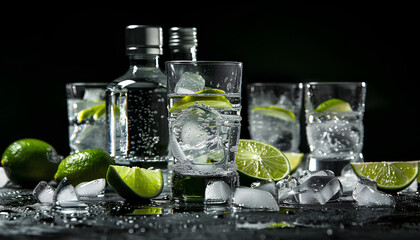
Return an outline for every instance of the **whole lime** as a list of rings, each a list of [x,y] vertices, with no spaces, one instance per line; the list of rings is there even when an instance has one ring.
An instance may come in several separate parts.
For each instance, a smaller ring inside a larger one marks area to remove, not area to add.
[[[1,159],[1,164],[3,165],[7,175],[11,181],[23,187],[32,187],[41,181],[47,181],[52,180],[57,169],[57,167],[61,159],[54,148],[49,144],[41,140],[29,138],[25,138],[16,141],[9,145],[4,152]]]
[[[108,153],[103,150],[99,149],[88,149],[73,154],[68,156],[62,160],[58,167],[57,171],[54,176],[54,179],[58,182],[62,180],[65,177],[70,180],[73,185],[75,186],[80,183],[89,181],[101,178],[105,178],[108,168],[110,164],[114,164],[114,160]]]

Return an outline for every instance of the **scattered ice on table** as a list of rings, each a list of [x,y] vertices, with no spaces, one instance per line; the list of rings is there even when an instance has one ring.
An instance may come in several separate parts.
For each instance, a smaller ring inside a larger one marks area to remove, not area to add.
[[[223,181],[219,180],[214,180],[216,181],[210,181],[207,185],[205,191],[205,203],[210,204],[218,204],[227,203],[232,195],[232,191],[228,184]]]
[[[234,191],[232,198],[232,204],[239,207],[259,209],[266,209],[270,210],[279,211],[279,207],[273,195],[266,191],[252,188],[248,187],[237,187]]]
[[[105,90],[103,89],[95,89],[97,88],[91,89],[87,88],[86,90],[85,88],[85,94],[84,92],[83,100],[92,101],[103,100],[105,96]]]
[[[73,186],[70,181],[66,178],[64,178],[59,184],[56,189],[53,196],[53,201],[58,204],[69,202],[78,202],[79,200],[75,190]]]
[[[185,72],[180,78],[175,87],[174,90],[176,94],[192,94],[199,91],[204,90],[205,86],[205,79],[201,76],[197,74],[190,72]]]
[[[294,196],[295,192],[291,190],[299,184],[296,178],[291,176],[286,177],[280,180],[276,183],[277,191],[277,199],[280,204],[280,202],[289,203],[296,203]]]
[[[87,182],[83,182],[79,184],[75,187],[75,191],[78,197],[99,197],[104,195],[105,188],[106,182],[105,178],[99,178],[101,179],[97,179]]]
[[[296,192],[295,197],[297,202],[301,204],[319,204],[323,205],[329,201],[335,200],[339,198],[343,193],[343,189],[341,184],[337,177],[333,176],[322,176],[314,175],[299,185],[293,188],[293,191]]]
[[[210,107],[203,105],[197,104],[181,112],[172,125],[172,138],[176,141],[175,145],[182,150],[182,154],[180,154],[179,149],[175,149],[174,154],[177,154],[194,164],[206,164],[209,159],[213,162],[218,162],[222,160],[224,156],[224,152],[223,143],[221,135],[220,122],[222,118],[219,113]]]
[[[251,188],[253,188],[266,191],[270,193],[275,197],[277,196],[276,189],[276,183],[274,181],[271,181],[267,182],[255,182],[251,184]]]
[[[53,204],[53,198],[55,189],[46,182],[41,180],[33,190],[32,195],[36,198],[39,203],[46,204]]]
[[[9,182],[9,178],[7,176],[5,171],[3,167],[0,167],[0,188],[3,187]]]
[[[355,188],[352,194],[353,198],[359,206],[364,206],[371,207],[375,206],[390,207],[395,207],[395,201],[392,195],[384,193],[378,190],[377,189],[377,185],[375,181],[365,177],[361,176],[356,184]]]
[[[338,178],[340,181],[343,187],[343,192],[345,193],[352,192],[358,180],[358,178],[357,176],[350,165],[345,166],[342,171],[340,176],[338,176]]]

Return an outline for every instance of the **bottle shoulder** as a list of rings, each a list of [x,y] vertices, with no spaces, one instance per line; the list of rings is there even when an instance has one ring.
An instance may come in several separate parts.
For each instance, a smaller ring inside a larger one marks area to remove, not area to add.
[[[112,81],[108,87],[113,87],[119,85],[130,85],[136,82],[136,85],[151,86],[157,86],[166,87],[166,77],[164,73],[158,68],[138,68],[133,70],[130,66],[130,69],[126,73]]]

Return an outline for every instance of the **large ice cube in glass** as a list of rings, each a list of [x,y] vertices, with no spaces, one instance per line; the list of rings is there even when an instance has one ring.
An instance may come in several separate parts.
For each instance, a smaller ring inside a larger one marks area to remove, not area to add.
[[[75,191],[78,197],[96,197],[103,196],[104,194],[106,182],[107,181],[103,178],[99,179],[97,179],[87,182],[83,182],[79,184],[75,187]]]
[[[395,200],[392,195],[384,193],[378,190],[377,189],[377,185],[375,181],[365,177],[361,176],[356,184],[355,188],[352,194],[353,198],[359,206],[376,207],[374,206],[389,207],[395,207]]]
[[[86,88],[84,93],[83,100],[91,101],[95,101],[102,100],[105,98],[105,89],[95,88]]]
[[[176,94],[192,94],[199,91],[204,90],[205,86],[205,80],[201,75],[190,72],[185,72],[180,78],[175,87],[174,90]]]
[[[279,207],[273,195],[268,192],[263,190],[255,189],[248,187],[237,187],[234,191],[232,199],[232,204],[236,206],[245,208],[262,209],[266,209],[270,210],[279,211]]]
[[[218,204],[227,203],[232,195],[232,191],[229,185],[223,181],[219,180],[214,180],[216,181],[210,181],[207,185],[205,191],[205,203],[208,204]]]
[[[342,186],[340,182],[337,177],[331,176],[312,176],[304,182],[296,187],[293,188],[293,191],[296,192],[295,197],[297,202],[301,204],[318,204],[323,205],[329,201],[336,200],[342,195],[343,191]]]
[[[71,136],[71,141],[73,149],[85,149],[96,148],[103,149],[106,144],[106,139],[105,132],[106,128],[104,119],[99,119],[92,123],[88,123],[75,126],[73,132]]]
[[[32,194],[39,203],[46,204],[53,204],[53,198],[55,189],[46,182],[41,180],[33,190]]]
[[[177,159],[182,159],[188,161],[193,164],[206,164],[210,161],[213,162],[220,162],[224,157],[224,153],[223,140],[221,136],[221,124],[222,118],[218,112],[206,105],[196,104],[185,110],[181,111],[175,121],[171,125],[171,134],[172,148]]]

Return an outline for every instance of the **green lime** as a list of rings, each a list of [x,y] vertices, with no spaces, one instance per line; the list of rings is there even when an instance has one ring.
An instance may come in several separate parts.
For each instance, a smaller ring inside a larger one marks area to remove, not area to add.
[[[212,93],[213,94],[224,94],[226,93],[222,90],[216,89],[208,89],[200,91],[199,91],[193,94],[209,94],[210,96],[187,96],[183,98],[174,104],[169,110],[169,112],[174,113],[176,113],[180,111],[188,108],[191,106],[197,104],[195,103],[203,104],[207,105],[213,108],[224,108],[228,109],[233,107],[232,106],[231,104],[225,96],[211,96]]]
[[[285,109],[274,106],[269,106],[265,107],[255,107],[250,110],[264,115],[265,115],[273,117],[287,121],[292,122],[296,122],[296,118],[294,114],[290,111]]]
[[[80,122],[92,116],[93,116],[94,120],[96,120],[98,119],[105,114],[106,110],[106,108],[105,103],[98,105],[85,109],[81,111],[77,114],[77,120]]]
[[[27,138],[18,140],[9,145],[4,152],[1,159],[1,164],[3,165],[7,175],[11,181],[23,187],[33,187],[41,181],[47,181],[52,180],[57,169],[58,163],[60,162],[60,158],[55,149],[49,144],[41,140],[35,139]]]
[[[290,162],[291,170],[290,172],[293,172],[298,168],[302,161],[304,156],[304,153],[292,152],[283,152],[283,153],[287,158],[289,161]]]
[[[420,174],[418,174],[418,176],[417,180],[420,184]],[[419,168],[420,170],[420,161],[418,161]]]
[[[68,156],[59,164],[58,169],[54,176],[54,178],[57,182],[61,181],[66,176],[71,182],[74,186],[82,182],[86,182],[101,178],[105,178],[107,170],[110,164],[114,164],[114,161],[106,151],[99,149],[88,149],[73,154]]]
[[[289,174],[291,169],[289,161],[285,155],[277,148],[269,144],[255,140],[241,139],[240,138],[236,158],[236,163],[238,166],[238,171],[241,175],[240,181],[242,186],[244,179],[248,185],[249,180],[257,181],[264,180],[272,180],[277,181],[283,178]]]
[[[315,108],[313,112],[352,112],[352,109],[349,103],[340,99],[334,98],[332,98],[320,104]]]
[[[410,185],[418,176],[418,162],[364,162],[362,163],[350,163],[353,169],[357,176],[364,176],[373,180],[377,182],[378,189],[385,190],[389,190],[394,191],[403,189]]]
[[[128,200],[140,200],[140,201],[156,197],[161,193],[164,185],[163,178],[162,174],[160,169],[132,167],[111,165],[108,169],[106,176],[106,179],[108,183],[112,188],[115,191],[122,197]]]

